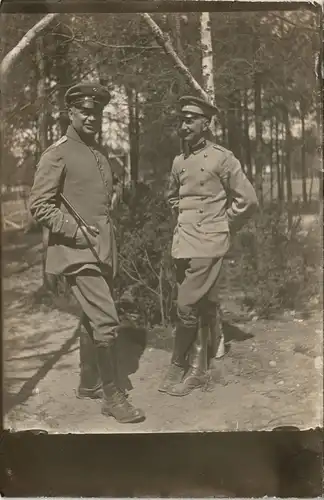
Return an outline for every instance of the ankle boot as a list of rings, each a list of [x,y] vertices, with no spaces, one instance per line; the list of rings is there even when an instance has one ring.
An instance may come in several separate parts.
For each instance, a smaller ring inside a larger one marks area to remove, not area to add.
[[[181,323],[178,323],[175,334],[173,351],[171,359],[171,363],[166,373],[158,390],[161,392],[171,393],[173,386],[180,383],[185,373],[188,364],[187,357],[189,351],[195,339],[197,328],[196,326],[187,326]]]
[[[80,379],[79,386],[77,390],[77,398],[82,399],[101,399],[103,396],[102,386],[99,371],[97,360],[97,353],[91,333],[91,328],[88,320],[84,317],[81,323],[79,342],[80,350],[79,349],[80,363]]]
[[[221,308],[219,303],[214,303],[210,302],[209,307],[208,315],[209,321],[209,359],[218,359],[222,358],[225,354],[225,342],[223,330],[222,325],[222,313]]]
[[[198,332],[196,339],[192,346],[190,360],[190,365],[188,370],[180,383],[174,385],[169,393],[171,395],[181,397],[190,394],[194,389],[204,387],[207,382],[208,361],[207,356],[209,331],[208,324],[204,324],[200,321]]]
[[[142,410],[135,408],[127,399],[122,391],[116,386],[115,379],[115,371],[114,366],[115,362],[114,351],[114,344],[115,340],[112,338],[110,342],[106,344],[97,344],[96,346],[98,358],[98,363],[102,381],[103,383],[103,396],[102,414],[106,416],[112,416],[120,423],[133,423],[145,420],[145,416]]]

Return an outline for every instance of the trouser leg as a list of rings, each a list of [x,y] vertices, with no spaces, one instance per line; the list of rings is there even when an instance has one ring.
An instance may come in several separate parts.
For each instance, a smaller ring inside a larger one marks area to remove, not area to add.
[[[106,278],[99,271],[91,270],[84,270],[78,274],[67,277],[71,289],[76,299],[79,303],[84,314],[87,317],[90,328],[92,332],[94,341],[105,341],[107,338],[116,336],[116,329],[119,325],[119,320],[117,312],[110,288],[110,284]]]
[[[200,316],[201,330],[192,348],[192,359],[196,364],[200,358],[202,363],[209,368],[209,360],[212,358],[218,358],[224,355],[224,338],[222,332],[221,310],[219,300],[219,281],[223,260],[221,259],[210,259],[209,264],[206,260],[206,272],[208,275],[205,286],[205,294],[202,296],[200,304]],[[202,353],[206,353],[206,358],[202,359]],[[205,367],[201,365],[201,372]]]
[[[79,343],[80,347],[79,351],[80,359],[80,377],[79,386],[77,392],[77,397],[80,399],[86,398],[95,399],[102,398],[103,392],[102,394],[101,380],[98,366],[96,349],[94,343],[93,335],[88,318],[82,313]]]
[[[209,326],[203,311],[203,305],[206,301],[206,298],[218,279],[222,263],[222,259],[190,259],[190,260],[180,264],[180,268],[185,266],[183,278],[179,284],[178,293],[178,315],[183,321],[194,322],[196,326],[196,331],[192,344],[189,359],[189,368],[180,381],[172,385],[171,389],[167,391],[170,395],[179,396],[184,396],[190,393],[194,389],[205,385],[208,366],[208,358]]]
[[[168,393],[172,392],[172,387],[176,384],[180,383],[188,367],[188,354],[196,336],[198,323],[198,313],[195,306],[188,305],[184,302],[179,301],[180,288],[184,280],[186,270],[188,267],[189,259],[176,261],[177,282],[178,288],[177,313],[178,318],[175,332],[172,356],[170,364],[165,374],[159,387],[159,391]]]
[[[79,274],[69,278],[72,290],[89,322],[93,332],[94,347],[96,354],[99,374],[102,382],[103,398],[102,413],[107,416],[113,416],[119,423],[128,423],[141,421],[145,418],[142,411],[134,407],[127,400],[124,393],[118,387],[118,382],[116,379],[116,361],[115,343],[119,321],[115,306],[111,294],[109,284],[100,272],[88,271]]]

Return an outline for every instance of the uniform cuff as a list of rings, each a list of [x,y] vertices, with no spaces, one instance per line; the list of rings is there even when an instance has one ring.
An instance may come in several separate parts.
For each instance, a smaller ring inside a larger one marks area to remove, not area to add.
[[[62,226],[61,231],[66,237],[71,238],[75,238],[77,232],[78,226],[77,224],[71,216],[65,214],[64,216],[64,220]]]

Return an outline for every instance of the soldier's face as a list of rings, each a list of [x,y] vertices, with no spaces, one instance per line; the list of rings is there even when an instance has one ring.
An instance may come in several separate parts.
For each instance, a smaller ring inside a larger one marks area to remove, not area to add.
[[[97,109],[92,109],[72,107],[69,110],[69,117],[72,125],[77,132],[82,136],[92,136],[96,135],[99,131],[100,126],[101,110]]]
[[[197,142],[205,133],[208,129],[208,121],[205,117],[201,116],[194,116],[196,117],[190,116],[192,117],[183,116],[181,119],[180,134],[187,142],[193,144]]]

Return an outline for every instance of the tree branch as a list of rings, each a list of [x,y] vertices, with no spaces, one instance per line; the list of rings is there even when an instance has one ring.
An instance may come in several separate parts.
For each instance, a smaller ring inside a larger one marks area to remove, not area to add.
[[[269,12],[270,15],[275,18],[281,20],[294,27],[302,30],[306,30],[315,33],[319,30],[316,29],[311,27],[307,27],[305,24],[301,25],[298,24],[283,16],[276,14],[273,12]]]
[[[194,78],[189,70],[176,53],[171,44],[166,38],[162,31],[149,14],[145,13],[141,13],[140,15],[150,28],[158,43],[164,50],[167,55],[173,60],[175,66],[181,73],[185,77],[188,82],[199,94],[202,99],[209,101],[209,97],[208,95]]]
[[[9,51],[3,59],[0,66],[0,73],[1,87],[5,86],[10,71],[12,67],[17,60],[22,54],[26,50],[42,31],[50,25],[59,15],[59,13],[52,13],[45,16],[37,23],[23,36],[19,42],[13,49]]]
[[[159,276],[154,269],[149,258],[146,248],[145,250],[145,254],[147,262],[150,268],[157,278],[159,278]]]
[[[121,268],[134,282],[140,283],[144,286],[155,295],[159,297],[159,293],[148,285],[145,281],[141,276],[133,260],[129,261],[133,266],[135,271],[137,274],[138,278],[134,277],[125,267],[122,263]],[[120,255],[121,260],[125,262],[129,262],[122,256],[124,255]]]

